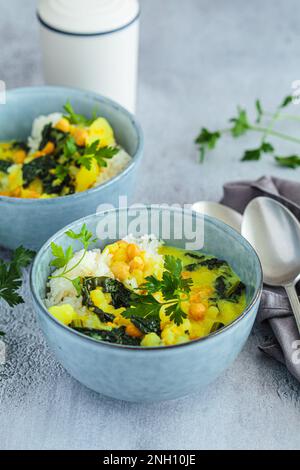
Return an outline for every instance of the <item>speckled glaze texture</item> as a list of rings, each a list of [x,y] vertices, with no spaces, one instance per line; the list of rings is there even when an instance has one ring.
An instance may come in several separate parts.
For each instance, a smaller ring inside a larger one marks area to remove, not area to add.
[[[107,203],[117,205],[119,195],[127,195],[130,201],[131,190],[133,186],[137,165],[143,153],[143,140],[141,128],[131,114],[119,105],[110,100],[93,93],[74,89],[59,87],[33,87],[16,89],[8,92],[6,105],[0,107],[0,141],[19,139],[26,139],[31,132],[32,121],[38,116],[62,111],[63,107],[67,100],[71,102],[76,112],[90,116],[93,110],[109,120],[115,132],[117,142],[133,157],[132,163],[119,175],[102,185],[87,191],[69,196],[45,200],[30,200],[11,198],[0,196],[0,246],[13,249],[22,244],[29,248],[38,249],[52,235],[64,226],[75,220],[95,212],[99,204]]]
[[[147,349],[113,345],[92,340],[62,325],[52,317],[44,307],[43,302],[51,257],[50,243],[54,241],[65,247],[71,243],[76,251],[79,247],[77,243],[64,236],[65,229],[54,236],[42,247],[35,260],[31,274],[31,286],[35,308],[43,331],[50,346],[61,363],[72,376],[88,387],[104,395],[125,401],[156,401],[173,399],[187,395],[198,390],[213,381],[234,361],[248,338],[256,316],[261,295],[262,279],[261,267],[257,255],[247,241],[236,232],[224,224],[206,216],[204,220],[204,251],[223,258],[230,263],[247,287],[247,298],[248,306],[244,313],[233,323],[222,330],[206,338],[177,346]],[[96,226],[104,215],[96,214],[70,225],[76,232],[84,221],[92,232],[96,234]],[[185,240],[175,240],[171,230],[171,239],[165,240],[168,244],[184,248]],[[108,242],[103,239],[95,245],[101,248]],[[195,218],[200,215],[190,213],[190,217]],[[164,208],[152,209],[161,212]]]

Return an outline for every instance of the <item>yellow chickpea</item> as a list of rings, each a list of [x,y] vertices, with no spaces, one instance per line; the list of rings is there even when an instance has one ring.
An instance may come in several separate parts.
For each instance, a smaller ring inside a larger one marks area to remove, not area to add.
[[[81,147],[85,146],[88,138],[88,132],[84,129],[82,129],[78,128],[74,130],[74,132],[73,136],[77,145]]]
[[[189,315],[193,320],[198,321],[204,319],[206,308],[202,303],[192,303],[190,306],[189,311]]]
[[[15,163],[20,164],[24,163],[24,161],[26,157],[26,153],[25,151],[21,149],[21,150],[16,151],[14,155],[14,157]]]
[[[144,267],[144,262],[142,258],[138,256],[136,256],[130,263],[130,268],[131,270],[135,270],[135,269],[143,271]]]
[[[68,133],[70,130],[70,125],[69,121],[65,118],[62,118],[56,123],[55,128],[65,133]]]
[[[112,271],[114,275],[117,279],[121,281],[125,281],[129,276],[129,266],[125,263],[120,261],[115,263],[114,263],[111,268]]]
[[[197,303],[201,301],[201,298],[199,293],[193,293],[190,298],[191,302],[193,302]]]
[[[41,151],[42,155],[49,155],[53,153],[55,149],[55,147],[54,143],[49,141]]]
[[[120,248],[123,247],[121,248],[126,248],[127,250],[128,244],[126,241],[122,240],[121,240],[117,242],[117,244]]]
[[[132,243],[127,245],[127,253],[129,260],[131,260],[140,255],[140,250],[137,245],[136,245]]]
[[[124,262],[124,264],[127,260],[127,251],[122,246],[121,248],[117,248],[119,249],[113,254],[113,261],[116,262]]]
[[[181,275],[182,278],[185,279],[189,279],[191,276],[189,272],[187,271],[183,271]]]
[[[132,324],[128,324],[126,328],[126,332],[129,336],[139,338],[143,336],[140,330]]]

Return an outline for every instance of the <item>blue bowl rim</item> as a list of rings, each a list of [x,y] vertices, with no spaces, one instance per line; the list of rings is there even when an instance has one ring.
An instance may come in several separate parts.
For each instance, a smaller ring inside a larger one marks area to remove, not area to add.
[[[81,96],[85,96],[94,100],[99,103],[104,103],[121,112],[128,118],[136,132],[138,144],[136,151],[132,156],[132,162],[120,173],[104,183],[85,191],[69,195],[46,199],[32,199],[18,198],[7,196],[0,196],[0,203],[24,205],[33,204],[37,206],[52,205],[54,200],[56,205],[57,203],[66,201],[81,199],[100,191],[103,190],[117,182],[133,170],[142,157],[144,148],[144,138],[142,129],[134,115],[116,102],[99,94],[78,88],[58,86],[35,86],[31,87],[24,87],[8,90],[6,94],[8,96],[22,94],[30,94],[34,93],[62,91],[76,93]]]
[[[36,290],[34,280],[37,267],[40,259],[50,248],[51,242],[57,240],[60,236],[64,235],[66,231],[78,225],[81,225],[94,218],[100,216],[104,212],[98,212],[74,221],[56,233],[45,242],[38,252],[35,258],[30,271],[30,287],[33,299],[40,308],[43,313],[53,322],[58,325],[70,334],[74,334],[80,339],[90,342],[97,345],[115,349],[141,351],[162,351],[171,349],[186,348],[201,342],[208,341],[226,332],[238,323],[251,311],[253,307],[259,300],[262,294],[263,282],[263,275],[261,263],[256,251],[248,241],[240,234],[235,230],[226,224],[216,218],[204,215],[204,220],[222,229],[227,234],[233,237],[239,243],[243,243],[249,248],[256,260],[259,269],[258,276],[258,286],[251,300],[241,315],[232,322],[219,330],[204,337],[189,341],[189,342],[168,346],[146,347],[138,346],[120,345],[103,341],[96,340],[76,331],[68,326],[64,325],[52,316],[44,304]],[[117,211],[128,211],[128,208],[120,208],[107,211],[104,213],[111,213]],[[201,218],[202,216],[193,211],[185,209],[184,212]],[[154,210],[164,210],[167,208],[157,205]],[[179,212],[183,209],[177,208],[170,208],[174,212]],[[151,206],[145,206],[145,209],[152,210]]]

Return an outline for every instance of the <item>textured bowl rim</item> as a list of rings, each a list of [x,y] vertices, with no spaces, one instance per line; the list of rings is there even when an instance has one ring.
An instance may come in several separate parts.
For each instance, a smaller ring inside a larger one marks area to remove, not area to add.
[[[30,273],[30,288],[34,300],[46,317],[72,335],[76,335],[79,339],[90,342],[98,347],[104,347],[123,350],[144,351],[163,351],[172,349],[185,348],[190,347],[201,342],[209,341],[216,337],[225,333],[245,318],[259,300],[262,293],[263,283],[263,276],[261,263],[257,253],[249,242],[240,234],[232,228],[223,222],[213,217],[204,215],[204,220],[220,228],[226,233],[233,237],[239,243],[243,243],[249,248],[257,262],[259,270],[258,277],[258,286],[255,291],[251,300],[239,317],[229,324],[219,330],[204,337],[192,340],[184,343],[167,346],[147,347],[139,346],[121,345],[97,340],[89,337],[63,324],[50,314],[43,301],[36,290],[34,280],[37,267],[40,259],[48,249],[50,249],[51,242],[56,240],[68,230],[89,221],[96,217],[100,216],[104,212],[98,212],[77,220],[68,225],[49,238],[40,249],[37,254],[32,265]],[[128,208],[121,208],[105,211],[106,214],[114,212],[128,211]],[[184,212],[193,215],[198,218],[203,216],[193,211],[185,209]],[[181,208],[171,208],[172,212],[182,212]],[[167,208],[157,205],[154,210],[164,210]],[[152,209],[151,206],[145,206],[146,210]]]
[[[69,195],[46,199],[34,199],[18,198],[7,196],[0,196],[0,203],[24,205],[33,204],[42,206],[46,205],[57,204],[60,202],[69,201],[86,198],[91,194],[93,194],[105,189],[112,185],[130,173],[139,162],[143,154],[144,146],[144,138],[142,129],[134,115],[116,102],[99,94],[78,88],[58,86],[36,86],[32,87],[24,87],[8,90],[6,94],[8,96],[22,94],[38,94],[46,92],[52,93],[56,91],[75,92],[78,96],[90,98],[99,103],[104,103],[109,106],[122,113],[131,123],[137,135],[137,148],[134,154],[129,156],[131,156],[132,160],[128,166],[120,173],[109,180],[95,187],[85,191]]]

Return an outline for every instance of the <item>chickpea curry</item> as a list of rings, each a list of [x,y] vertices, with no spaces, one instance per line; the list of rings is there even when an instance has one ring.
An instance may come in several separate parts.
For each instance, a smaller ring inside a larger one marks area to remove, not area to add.
[[[64,107],[64,113],[54,113],[48,116],[40,116],[34,120],[31,136],[25,141],[0,142],[0,196],[34,199],[38,198],[42,199],[70,195],[74,193],[85,191],[105,182],[120,173],[129,163],[131,158],[116,142],[113,129],[110,124],[105,118],[94,115],[91,119],[75,113],[69,102]]]
[[[48,286],[48,295],[45,301],[50,313],[64,324],[96,340],[125,345],[148,347],[171,346],[204,337],[220,329],[234,321],[244,310],[246,306],[245,287],[226,261],[198,252],[191,252],[162,244],[157,239],[146,236],[142,240],[129,237],[109,245],[103,250],[83,250],[72,255],[70,261],[50,275]],[[53,266],[60,266],[57,247],[53,246]]]

